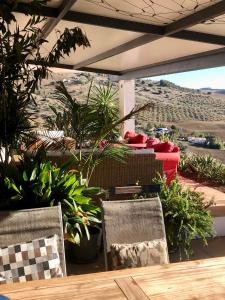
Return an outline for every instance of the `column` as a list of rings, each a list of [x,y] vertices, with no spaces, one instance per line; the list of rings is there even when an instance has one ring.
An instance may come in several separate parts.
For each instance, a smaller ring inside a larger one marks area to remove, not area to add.
[[[135,106],[135,80],[133,79],[131,80],[120,80],[119,83],[119,96],[120,112],[120,116],[121,118],[128,114]],[[121,127],[121,136],[123,137],[126,132],[129,131],[135,131],[135,121],[134,116],[132,119],[125,121],[123,125]]]

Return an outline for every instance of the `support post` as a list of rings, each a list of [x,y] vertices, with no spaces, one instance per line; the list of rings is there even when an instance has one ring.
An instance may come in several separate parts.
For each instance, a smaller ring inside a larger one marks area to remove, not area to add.
[[[120,116],[121,118],[128,114],[135,106],[135,81],[136,80],[133,79],[129,80],[120,80],[119,83],[119,96],[120,112]],[[123,137],[126,132],[129,131],[135,131],[135,120],[133,117],[132,119],[125,121],[123,125],[121,127],[121,136]]]

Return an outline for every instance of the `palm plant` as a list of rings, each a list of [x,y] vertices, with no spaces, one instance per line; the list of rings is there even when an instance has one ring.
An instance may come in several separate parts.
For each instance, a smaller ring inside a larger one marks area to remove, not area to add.
[[[80,103],[75,99],[73,99],[62,82],[56,87],[56,92],[54,98],[58,100],[63,107],[62,112],[58,112],[55,108],[51,107],[55,116],[47,118],[47,126],[49,129],[64,130],[68,135],[76,140],[78,151],[79,152],[71,153],[77,165],[80,172],[81,181],[85,173],[86,185],[88,183],[97,164],[98,164],[102,161],[104,157],[110,157],[117,160],[122,161],[124,157],[129,150],[127,147],[120,145],[120,147],[112,147],[109,142],[99,153],[98,148],[101,141],[105,139],[109,140],[115,138],[118,134],[120,125],[125,121],[129,119],[134,115],[153,104],[147,104],[141,107],[134,109],[126,116],[120,119],[115,101],[117,91],[113,91],[112,84],[109,83],[105,86],[96,87],[91,85],[89,90],[87,99],[85,103]],[[86,154],[83,150],[84,143],[90,141],[91,150]],[[47,141],[46,146],[52,143],[52,137],[46,136]],[[58,144],[59,147],[64,148],[64,144]]]
[[[90,97],[88,98],[90,105],[94,108],[95,112],[98,117],[95,121],[95,129],[98,134],[106,128],[110,127],[113,123],[119,119],[119,110],[117,102],[117,89],[113,89],[112,83],[108,82],[107,85],[91,86],[90,91]],[[115,140],[119,135],[119,127],[114,127],[107,136],[107,139],[111,140]]]
[[[6,166],[9,161],[9,157],[13,149],[23,137],[30,133],[31,127],[30,121],[32,116],[27,110],[30,105],[35,105],[33,94],[41,80],[50,74],[49,68],[59,61],[63,57],[80,46],[87,47],[91,46],[87,38],[80,28],[67,29],[61,34],[60,32],[56,43],[48,54],[44,56],[41,55],[40,49],[47,41],[41,38],[42,34],[40,26],[46,19],[39,16],[38,12],[42,6],[46,5],[46,0],[33,0],[27,3],[20,3],[24,11],[30,18],[24,27],[19,27],[12,12],[18,4],[18,0],[7,0],[0,3],[0,98],[0,154],[3,147],[5,150],[5,158],[0,157]],[[29,64],[31,59],[33,66]],[[13,22],[16,26],[11,26]]]

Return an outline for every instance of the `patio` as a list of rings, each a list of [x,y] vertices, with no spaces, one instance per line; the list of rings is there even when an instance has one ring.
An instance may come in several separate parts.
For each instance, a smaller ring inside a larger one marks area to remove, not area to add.
[[[75,53],[71,53],[69,57],[62,58],[54,67],[71,70],[77,70],[100,73],[109,74],[111,80],[119,81],[120,95],[120,115],[123,116],[130,112],[135,105],[134,79],[154,76],[221,66],[225,65],[224,46],[224,17],[225,10],[223,1],[216,0],[210,1],[196,0],[194,5],[192,0],[185,1],[185,6],[172,0],[168,1],[167,6],[163,1],[159,0],[146,4],[141,0],[135,1],[135,6],[132,2],[122,1],[84,1],[70,0],[65,2],[52,0],[48,6],[41,8],[39,13],[47,18],[44,27],[42,37],[49,41],[48,47],[42,46],[41,51],[43,56],[58,38],[56,32],[65,28],[72,28],[79,25],[85,32],[91,43],[91,47],[84,50],[78,48]],[[28,18],[23,15],[23,6],[19,4],[16,8],[16,17],[19,23],[24,24]],[[126,131],[135,129],[135,123],[132,119],[125,122],[122,134],[122,137]]]
[[[194,253],[190,258],[190,261],[200,260],[214,258],[220,258],[224,257],[225,251],[225,237],[216,237],[208,240],[208,246],[204,246],[201,241],[197,240],[193,240],[192,244]],[[67,264],[67,271],[68,275],[76,275],[94,273],[100,272],[104,272],[105,270],[104,257],[101,251],[98,258],[93,262],[86,264],[78,264],[72,263],[68,261]],[[170,263],[180,263],[179,253],[170,254]]]
[[[99,168],[98,160],[111,145],[104,141],[106,134],[103,129],[104,134],[94,141],[87,153],[82,148],[86,141],[82,131],[78,140],[74,139],[73,165],[64,166],[68,153],[62,152],[58,155],[33,156],[25,149],[21,158],[22,162],[14,160],[10,163],[10,153],[4,143],[0,140],[3,171],[0,175],[3,183],[2,199],[6,199],[7,212],[1,212],[0,225],[0,283],[14,283],[4,285],[0,292],[12,300],[21,299],[183,299],[224,299],[225,279],[224,275],[225,253],[224,199],[219,199],[216,206],[207,211],[198,193],[193,192],[193,182],[183,180],[179,183],[174,181],[180,156],[179,147],[166,141],[173,151],[154,153],[151,147],[143,150],[145,142],[140,142],[132,153],[128,152],[126,167],[118,161],[113,161],[106,156]],[[162,1],[88,0],[53,0],[37,9],[38,15],[45,17],[43,28],[35,18],[30,23],[34,32],[38,33],[32,41],[37,47],[27,51],[25,62],[22,66],[19,78],[16,82],[17,96],[21,91],[20,77],[25,82],[24,87],[37,87],[35,80],[26,82],[30,75],[27,65],[32,66],[37,80],[47,77],[46,66],[58,68],[108,74],[110,80],[119,82],[119,114],[122,120],[121,135],[127,146],[128,141],[124,135],[135,131],[135,117],[127,118],[135,109],[135,79],[140,78],[215,67],[225,65],[225,1],[211,0]],[[78,244],[85,239],[92,242],[88,254],[95,257],[100,247],[99,255],[85,264],[77,264],[67,259],[67,275],[65,270],[64,239],[68,241],[66,255],[74,255],[71,242]],[[75,111],[77,119],[88,119],[83,125],[84,131],[89,127],[88,138],[93,138],[95,132],[92,127],[97,124],[100,132],[103,128],[96,121],[99,110],[76,104],[80,110]],[[24,10],[30,1],[23,1],[13,6],[13,13],[19,26],[24,26],[30,18]],[[78,36],[77,40],[63,40],[58,31],[79,26],[86,35],[84,35],[76,28]],[[2,67],[11,67],[7,80],[14,82],[14,70],[9,59]],[[210,197],[214,192],[206,187],[197,188]],[[117,199],[119,193],[130,195],[126,201]],[[61,82],[61,96],[70,98]],[[11,94],[3,89],[2,104]],[[202,246],[199,237],[208,239],[208,246]],[[194,253],[188,260],[185,256],[192,246]],[[96,186],[107,189],[108,194],[102,198],[102,190]],[[192,187],[192,191],[180,189],[180,185]],[[123,149],[115,147],[123,159]],[[184,247],[181,261],[178,249]],[[105,266],[118,271],[105,272]],[[95,168],[87,164],[96,159]],[[212,227],[216,228],[216,237],[212,237]],[[20,51],[20,44],[15,44],[15,52]],[[48,257],[47,261],[39,262],[40,257]],[[75,107],[70,105],[66,117]],[[26,282],[35,279],[46,279],[51,280]],[[156,176],[167,174],[167,180]],[[10,125],[4,137],[7,141],[7,132],[11,133]],[[8,115],[2,123],[4,127],[8,120]],[[59,48],[54,49],[53,45],[59,42]],[[87,156],[82,170],[82,159]],[[26,98],[24,91],[19,100]],[[17,59],[23,60],[23,56],[16,55]],[[112,195],[117,197],[116,202],[111,199]],[[8,56],[3,51],[0,57]],[[50,237],[49,232],[58,234]],[[69,142],[63,136],[63,143]],[[77,50],[70,53],[70,48]],[[74,132],[79,132],[79,125]],[[218,192],[217,197],[224,196]],[[14,145],[10,139],[10,146]],[[45,39],[48,43],[43,45]]]

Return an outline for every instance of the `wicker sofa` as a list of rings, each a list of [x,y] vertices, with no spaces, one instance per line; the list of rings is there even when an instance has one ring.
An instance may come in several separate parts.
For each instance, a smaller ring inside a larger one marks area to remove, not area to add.
[[[158,173],[162,175],[163,173],[162,163],[160,160],[156,160],[154,153],[148,153],[144,154],[140,153],[132,153],[127,156],[125,163],[122,163],[109,158],[105,158],[100,164],[96,166],[89,183],[89,186],[99,186],[106,189],[116,186],[125,186],[135,184],[138,182],[141,185],[146,185],[151,184],[153,179]],[[53,161],[59,165],[63,163],[69,159],[69,155],[53,155],[51,152],[51,155],[48,155],[49,160]],[[72,166],[75,168],[77,166]]]

